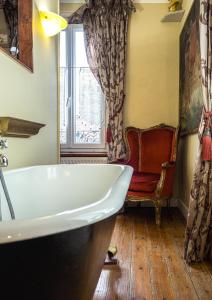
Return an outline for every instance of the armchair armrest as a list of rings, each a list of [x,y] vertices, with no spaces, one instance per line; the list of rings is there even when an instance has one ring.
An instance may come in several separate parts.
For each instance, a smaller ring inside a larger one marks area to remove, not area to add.
[[[167,169],[175,166],[175,162],[173,161],[169,161],[171,162],[166,162],[162,163],[162,169]]]
[[[172,191],[173,184],[174,178],[175,162],[173,161],[169,161],[171,162],[166,162],[162,163],[162,168],[159,181],[157,185],[155,195],[159,198],[162,196],[167,196],[167,197],[171,195]]]

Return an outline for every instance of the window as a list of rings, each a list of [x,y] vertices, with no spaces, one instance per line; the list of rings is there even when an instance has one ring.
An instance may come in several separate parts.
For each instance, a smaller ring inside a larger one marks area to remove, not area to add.
[[[80,151],[84,152],[91,151],[93,152],[105,150],[105,102],[103,94],[99,85],[88,65],[84,42],[83,25],[73,25],[65,31],[60,34],[60,141],[62,151]]]

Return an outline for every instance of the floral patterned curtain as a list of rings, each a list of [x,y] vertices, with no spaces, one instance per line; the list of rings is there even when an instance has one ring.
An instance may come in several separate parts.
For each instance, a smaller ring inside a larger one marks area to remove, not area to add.
[[[187,223],[185,243],[185,258],[188,263],[193,262],[198,262],[203,260],[210,254],[212,259],[212,176],[212,0],[200,0],[200,37],[201,59],[202,80],[203,96],[204,107],[203,111],[202,120],[199,129],[199,146],[196,167],[193,184],[191,192],[188,218]]]
[[[123,138],[123,108],[125,97],[125,78],[126,56],[126,52],[128,25],[129,16],[131,12],[135,10],[131,0],[89,0],[72,15],[69,20],[69,24],[83,23],[85,38],[85,44],[88,61],[88,63],[95,77],[99,83],[106,98],[107,112],[107,138],[108,156],[110,161],[113,161],[123,157],[125,153],[125,150]]]

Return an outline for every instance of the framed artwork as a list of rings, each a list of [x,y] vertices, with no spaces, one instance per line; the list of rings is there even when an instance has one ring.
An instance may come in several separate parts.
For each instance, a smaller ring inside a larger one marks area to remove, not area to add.
[[[32,22],[32,18],[33,0],[0,0],[0,52],[1,50],[8,55],[17,62],[18,62],[24,66],[33,73],[33,45]]]
[[[199,8],[200,4],[199,0],[195,0],[192,6],[187,18],[180,36],[180,102],[180,129],[181,135],[186,135],[196,133],[198,129],[201,117],[203,106],[203,100],[201,80],[201,64],[200,53],[199,30]]]

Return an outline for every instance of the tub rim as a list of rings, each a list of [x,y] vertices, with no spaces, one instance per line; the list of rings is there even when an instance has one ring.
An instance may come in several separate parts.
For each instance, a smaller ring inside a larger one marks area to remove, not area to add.
[[[101,166],[121,168],[122,171],[113,182],[105,197],[89,205],[83,206],[76,209],[63,211],[59,213],[41,217],[37,217],[30,219],[0,221],[0,245],[3,244],[37,238],[55,234],[71,230],[90,225],[110,217],[118,212],[123,205],[126,196],[133,170],[131,166],[116,164],[62,164],[54,164],[52,165],[41,165],[31,166],[5,171],[4,174],[16,173],[20,171],[42,167],[56,167],[56,168],[64,166],[84,166],[89,167]]]

